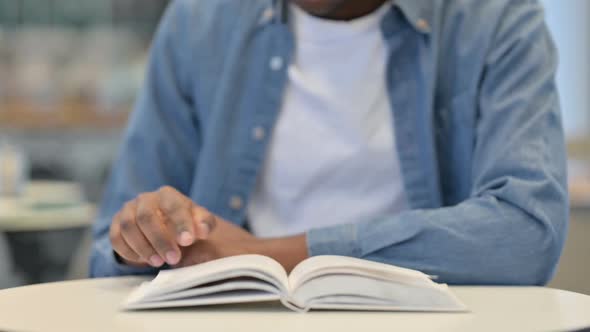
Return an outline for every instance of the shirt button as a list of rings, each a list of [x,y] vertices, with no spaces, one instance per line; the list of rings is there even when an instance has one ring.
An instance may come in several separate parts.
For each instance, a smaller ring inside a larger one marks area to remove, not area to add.
[[[274,15],[274,10],[272,7],[268,7],[263,13],[261,18],[261,22],[268,22],[273,19]]]
[[[279,56],[275,56],[271,58],[270,63],[270,68],[274,71],[278,71],[282,69],[283,65],[283,58]]]
[[[263,140],[265,138],[266,134],[266,132],[264,128],[260,126],[256,126],[252,131],[252,135],[254,140],[259,141]]]
[[[243,200],[238,196],[231,196],[229,204],[231,209],[235,210],[239,210],[242,209],[243,205]]]
[[[419,19],[416,23],[417,27],[422,31],[424,32],[428,32],[430,29],[429,23],[424,19]]]

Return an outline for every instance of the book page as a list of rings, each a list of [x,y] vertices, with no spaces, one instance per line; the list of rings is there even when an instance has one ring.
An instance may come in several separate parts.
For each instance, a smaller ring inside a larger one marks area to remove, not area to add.
[[[316,256],[307,259],[295,267],[289,276],[290,290],[292,291],[307,281],[320,276],[330,274],[351,274],[365,276],[378,279],[393,280],[397,282],[409,284],[428,284],[432,283],[429,277],[424,273],[414,270],[350,257],[338,256]]]
[[[325,276],[321,276],[308,281],[296,289],[289,300],[296,306],[305,310],[316,308],[323,308],[364,310],[370,308],[380,308],[380,310],[409,310],[432,311],[463,311],[467,308],[452,294],[446,285],[431,282],[428,286],[411,285],[356,275],[345,274],[339,275],[333,274]]]
[[[135,302],[129,301],[124,304],[122,309],[128,310],[151,309],[200,306],[226,304],[264,302],[280,300],[281,296],[276,294],[246,290],[237,290],[230,293],[214,293],[196,297],[157,301],[158,302]]]
[[[216,293],[227,293],[237,291],[257,291],[261,293],[270,294],[282,295],[280,290],[275,286],[256,278],[242,277],[243,278],[228,279],[217,282],[210,283],[196,287],[168,293],[160,295],[154,295],[146,296],[144,291],[140,289],[129,297],[127,303],[141,302],[155,302],[194,298]]]
[[[154,298],[164,295],[177,292],[202,285],[227,279],[246,277],[256,278],[273,285],[281,292],[287,292],[288,288],[288,278],[286,272],[280,264],[271,258],[259,255],[240,255],[212,261],[194,266],[162,271],[150,282],[142,287],[141,294],[134,294],[143,298]]]

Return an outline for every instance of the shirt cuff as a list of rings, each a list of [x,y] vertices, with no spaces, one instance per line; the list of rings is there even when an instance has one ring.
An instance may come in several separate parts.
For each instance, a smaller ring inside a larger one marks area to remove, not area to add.
[[[120,263],[116,258],[112,246],[108,237],[101,238],[95,242],[95,249],[94,256],[91,261],[91,275],[94,277],[105,277],[131,275],[153,275],[157,274],[158,270],[157,268],[149,267],[141,268],[135,267]]]
[[[361,251],[359,245],[358,247],[357,235],[358,234],[357,225],[353,224],[348,224],[344,225],[341,225],[318,229],[313,229],[307,232],[307,243],[309,256],[328,255],[336,255],[354,257],[361,257]]]

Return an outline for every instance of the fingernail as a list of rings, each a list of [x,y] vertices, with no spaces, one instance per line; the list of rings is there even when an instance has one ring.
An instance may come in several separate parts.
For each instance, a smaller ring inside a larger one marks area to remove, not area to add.
[[[185,231],[181,233],[179,237],[179,244],[183,246],[187,246],[191,245],[194,241],[194,237],[188,232]]]
[[[154,267],[159,267],[163,265],[164,263],[164,262],[161,257],[157,255],[152,255],[149,260],[151,265]]]
[[[166,253],[166,259],[168,264],[173,265],[177,264],[178,263],[180,259],[179,254],[173,251],[168,251],[170,252]]]
[[[199,231],[199,235],[201,239],[206,239],[208,236],[210,232],[210,228],[208,224],[204,223],[199,223],[198,225]]]

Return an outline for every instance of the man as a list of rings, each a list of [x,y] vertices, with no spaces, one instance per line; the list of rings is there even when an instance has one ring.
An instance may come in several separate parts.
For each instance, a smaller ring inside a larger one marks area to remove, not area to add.
[[[306,257],[327,254],[352,256],[416,269],[438,276],[441,282],[465,284],[544,284],[550,279],[560,255],[567,228],[568,212],[563,135],[554,77],[557,57],[543,20],[542,9],[536,0],[373,0],[369,1],[349,0],[177,0],[170,5],[154,41],[146,84],[130,122],[95,230],[95,244],[91,261],[92,276],[156,273],[158,269],[196,264],[231,255],[255,253],[273,257],[289,270]]]

